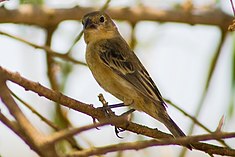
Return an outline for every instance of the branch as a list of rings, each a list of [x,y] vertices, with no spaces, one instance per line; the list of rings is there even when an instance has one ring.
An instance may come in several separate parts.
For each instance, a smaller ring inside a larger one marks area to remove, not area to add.
[[[50,89],[45,87],[38,83],[28,80],[25,78],[19,75],[19,73],[14,73],[9,71],[5,69],[0,66],[0,75],[4,75],[7,79],[21,86],[26,90],[30,90],[36,93],[40,96],[46,97],[48,99],[58,103],[62,105],[75,110],[79,112],[83,113],[99,120],[107,119],[106,118],[106,116],[102,110],[94,108],[92,105],[86,104],[76,100],[64,95],[59,92]],[[143,135],[155,138],[171,138],[172,136],[168,134],[162,132],[155,129],[151,129],[147,127],[132,123],[126,120],[123,120],[123,122],[118,124],[114,123],[117,127],[125,129],[134,132],[138,134],[143,134]]]
[[[85,65],[86,67],[86,63],[79,61],[76,60],[65,54],[60,53],[53,51],[50,47],[46,46],[41,46],[28,41],[23,39],[19,37],[17,37],[13,35],[0,31],[0,34],[3,35],[4,35],[13,39],[17,40],[30,46],[35,48],[36,49],[41,49],[45,50],[46,53],[52,56],[60,58],[74,63],[77,64]]]
[[[49,126],[55,130],[57,130],[58,132],[59,129],[60,128],[53,123],[47,119],[38,112],[29,104],[23,100],[10,90],[9,90],[10,92],[13,96],[15,98],[20,102],[23,104],[24,104],[24,106],[28,108],[30,111],[36,115],[44,122]]]
[[[26,90],[30,90],[36,93],[40,96],[46,97],[48,99],[58,103],[62,105],[83,113],[99,120],[100,121],[106,119],[106,115],[105,114],[101,109],[97,109],[92,106],[93,105],[86,104],[68,97],[58,92],[49,89],[39,84],[40,83],[33,82],[22,77],[17,73],[14,73],[9,71],[5,69],[0,66],[0,76],[5,76],[7,80],[9,80],[21,86]],[[124,129],[132,132],[138,134],[158,139],[170,139],[173,137],[170,135],[162,132],[156,129],[152,129],[123,119],[121,122],[115,122],[111,124],[116,126],[116,127]],[[208,144],[200,143],[194,143],[193,146],[195,149],[203,151],[207,153],[214,154],[223,154],[230,153],[231,155],[231,152],[235,153],[235,150],[227,148],[220,147]],[[223,151],[222,153],[220,152]]]
[[[11,121],[0,112],[0,121],[4,124],[12,131],[24,141],[27,145],[31,147],[31,149],[36,150],[38,149],[32,144],[32,142],[27,140],[27,137],[24,131],[21,130],[19,124],[15,121]]]
[[[25,116],[19,107],[11,96],[8,88],[6,84],[6,77],[0,73],[0,97],[2,101],[6,106],[11,114],[16,120],[18,124],[19,128],[23,133],[25,135],[22,139],[27,141],[28,146],[38,153],[39,155],[44,156],[47,154],[52,156],[57,157],[55,150],[52,146],[49,149],[48,145],[46,145],[47,149],[45,149],[44,142],[43,134],[36,129]],[[22,134],[19,134],[19,136],[22,136]]]
[[[11,96],[7,86],[6,84],[6,80],[4,77],[4,75],[0,75],[0,97],[2,101],[6,106],[13,117],[15,118],[22,130],[25,130],[25,132],[28,136],[28,137],[36,147],[37,145],[37,141],[35,137],[35,135],[39,137],[36,138],[41,138],[42,134],[39,132],[37,130],[30,122],[25,116],[22,112],[19,107]]]
[[[83,34],[83,30],[82,30],[75,39],[73,43],[66,53],[66,55],[70,55],[72,51],[72,50],[77,43],[81,38]],[[112,0],[106,0],[105,4],[102,6],[100,10],[103,11],[104,11],[108,8],[109,4],[111,1]]]
[[[47,69],[47,73],[49,82],[52,89],[56,91],[60,91],[60,84],[58,80],[58,76],[59,72],[57,69],[57,63],[51,54],[47,51],[46,55]],[[71,127],[71,124],[67,117],[67,116],[64,109],[62,109],[62,106],[56,103],[55,102],[56,107],[55,108],[55,113],[54,117],[58,120],[55,121],[59,123],[55,123],[62,129]],[[46,28],[47,35],[45,45],[46,46],[50,48],[51,46],[52,38],[53,34],[56,29],[56,27],[52,27],[52,26]],[[73,148],[74,149],[81,150],[82,148],[77,144],[76,140],[72,137],[68,137],[67,140]],[[70,149],[70,147],[68,148],[68,145],[62,142],[61,143],[57,143],[56,146],[60,147],[59,149]],[[70,58],[69,56],[65,54],[64,56]]]
[[[235,137],[235,132],[227,133],[220,133],[222,132],[218,133],[209,134],[194,136],[182,137],[174,139],[160,140],[153,140],[143,141],[124,143],[111,145],[102,147],[98,147],[85,150],[81,151],[76,151],[66,156],[69,157],[82,157],[96,155],[100,155],[112,152],[127,150],[138,150],[154,146],[174,145],[179,145],[194,144],[195,142],[202,141],[218,139],[225,138],[230,138]],[[235,152],[233,151],[224,150],[220,150],[219,154],[224,155],[235,156]],[[212,153],[208,152],[209,154],[213,154],[215,153],[211,151],[211,152]]]
[[[123,118],[121,117],[112,117],[114,118],[110,118],[103,121],[99,123],[96,123],[81,127],[77,128],[67,129],[62,130],[58,132],[56,132],[49,137],[48,142],[53,143],[54,143],[65,138],[67,138],[80,133],[88,130],[96,128],[107,125],[111,124],[115,122],[116,123],[122,122],[123,120]]]
[[[190,118],[193,122],[202,128],[206,131],[210,133],[213,133],[213,131],[212,131],[204,125],[196,118],[193,116],[189,114],[179,107],[169,100],[168,99],[164,99],[165,101],[176,109],[182,113],[186,116]],[[217,140],[223,145],[229,148],[230,148],[225,142],[225,141],[221,139]]]
[[[126,20],[132,23],[136,23],[140,21],[144,21],[149,20],[149,21],[170,22],[178,22],[192,24],[200,24],[213,25],[218,26],[222,28],[227,28],[233,19],[233,17],[224,13],[220,10],[216,9],[205,10],[201,10],[197,9],[190,12],[174,9],[168,10],[164,10],[141,6],[126,8],[108,8],[106,11],[110,14],[113,19],[118,20]],[[65,9],[54,9],[43,6],[23,5],[19,5],[18,9],[8,10],[4,8],[0,8],[0,23],[14,23],[34,25],[41,26],[41,27],[56,26],[61,22],[65,20],[80,20],[86,13],[99,9],[92,7],[81,7],[77,6],[73,8]]]
[[[209,66],[209,69],[207,78],[205,86],[203,90],[202,95],[197,106],[194,116],[196,118],[200,115],[202,108],[204,104],[205,99],[206,99],[211,82],[213,74],[214,74],[218,60],[220,56],[222,47],[226,38],[226,31],[222,29],[221,30],[221,39],[216,50],[211,62]],[[191,135],[193,132],[195,125],[195,124],[196,123],[192,122],[189,127],[188,135]],[[183,149],[180,154],[180,157],[184,157],[186,153],[187,150],[185,149]]]

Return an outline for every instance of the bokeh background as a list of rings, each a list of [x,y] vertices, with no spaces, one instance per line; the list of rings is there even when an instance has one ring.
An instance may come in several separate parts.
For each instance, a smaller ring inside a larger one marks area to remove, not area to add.
[[[133,49],[144,65],[157,85],[163,96],[176,104],[190,114],[194,116],[198,106],[202,104],[202,108],[197,118],[212,131],[216,130],[221,117],[225,116],[223,127],[223,131],[235,131],[234,103],[235,99],[234,66],[235,59],[234,44],[234,37],[233,33],[227,33],[214,69],[210,69],[215,54],[221,41],[221,31],[217,26],[201,25],[192,25],[180,23],[160,23],[156,21],[142,21],[136,24],[134,28],[126,21],[116,21],[115,22],[124,38],[131,44],[135,38],[135,42]],[[4,67],[12,71],[17,71],[23,76],[29,79],[50,87],[50,83],[48,79],[47,72],[46,54],[41,49],[35,49],[28,45],[5,36],[0,35],[0,66]],[[64,94],[83,102],[90,104],[94,104],[95,107],[102,106],[97,97],[100,92],[110,104],[121,102],[101,89],[92,76],[89,70],[86,66],[69,63],[57,58],[58,65],[57,66],[59,73],[58,80],[63,86],[62,90]],[[94,129],[75,137],[83,147],[98,146],[113,144],[121,142],[127,142],[146,139],[146,137],[136,135],[127,131],[120,134],[124,139],[117,138],[114,132],[114,128],[109,125],[98,130]],[[18,156],[33,157],[37,156],[23,141],[4,125],[0,122],[0,155],[4,157],[13,157]],[[52,49],[58,52],[67,52],[82,29],[82,25],[80,21],[68,21],[61,22],[52,36],[52,41],[51,45]],[[42,4],[52,8],[71,8],[77,5],[84,7],[102,7],[106,1],[102,0],[43,0],[39,1],[33,0],[10,0],[0,4],[8,9],[17,9],[19,5],[31,3],[38,5]],[[56,121],[57,117],[55,106],[52,102],[40,97],[32,92],[28,92],[16,85],[9,83],[12,90],[21,98],[33,106],[39,112],[47,118]],[[0,30],[40,45],[45,43],[46,35],[44,30],[39,27],[25,25],[5,23],[0,23]],[[185,0],[112,0],[109,4],[109,8],[116,7],[131,7],[143,5],[158,9],[169,9],[176,8],[185,3]],[[126,151],[122,153],[111,153],[104,155],[109,157],[122,156],[134,156],[138,157],[147,156],[164,156],[173,157],[178,156],[183,149],[178,146],[165,146],[163,147],[153,147],[138,151]],[[193,6],[198,9],[209,9],[218,8],[230,15],[233,15],[230,1],[210,0],[193,0]],[[170,105],[168,105],[168,111],[171,116],[187,135],[192,121]],[[72,125],[77,127],[92,123],[92,119],[86,115],[64,108],[66,114]],[[168,132],[164,126],[144,113],[135,112],[132,117],[135,122],[142,124]],[[49,134],[52,130],[23,105],[19,106],[30,119],[34,125],[42,131]],[[85,62],[85,43],[82,38],[73,48],[71,52],[72,56],[78,60]],[[187,152],[186,156],[208,156],[208,155],[198,151]],[[1,112],[8,117],[12,117],[1,101],[0,106]],[[208,133],[196,125],[192,135]],[[114,109],[115,113],[120,114],[127,110],[127,108],[122,108],[118,109]],[[235,140],[225,140],[231,147],[235,148]],[[207,80],[210,72],[213,72],[211,79]],[[219,143],[211,141],[209,142],[217,144]],[[208,89],[205,85],[209,83]]]

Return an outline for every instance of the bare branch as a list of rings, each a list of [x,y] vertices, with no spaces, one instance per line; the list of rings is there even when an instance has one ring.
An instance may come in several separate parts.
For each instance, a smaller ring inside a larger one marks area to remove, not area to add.
[[[32,142],[28,140],[27,136],[24,131],[21,130],[19,124],[15,121],[11,121],[0,112],[0,121],[4,124],[12,131],[18,136],[29,146],[34,150],[37,150],[37,147],[32,144]]]
[[[86,104],[76,100],[64,95],[59,92],[51,90],[50,89],[45,87],[38,83],[28,80],[27,79],[20,76],[19,73],[14,73],[9,71],[5,69],[0,66],[0,73],[6,77],[9,80],[21,86],[27,90],[30,90],[38,94],[38,95],[46,97],[48,99],[58,103],[62,105],[83,113],[99,120],[107,119],[106,118],[106,116],[102,110],[94,108],[92,105]],[[138,134],[142,134],[150,137],[157,138],[171,138],[172,136],[170,135],[157,130],[158,129],[151,129],[145,126],[137,125],[139,124],[132,123],[124,119],[122,123],[114,123],[117,127],[125,129],[134,132]]]
[[[211,84],[211,80],[213,75],[220,56],[222,47],[226,38],[226,34],[227,34],[226,30],[222,29],[221,30],[221,39],[215,52],[214,56],[212,58],[209,68],[208,75],[206,81],[205,88],[204,86],[203,92],[198,104],[195,112],[194,117],[197,118],[201,112],[201,110],[204,104],[205,99],[206,99],[210,84]],[[195,125],[194,121],[193,123],[190,124],[189,128],[188,135],[191,135],[193,132]],[[184,157],[186,153],[187,150],[185,149],[183,149],[180,154],[181,154],[180,157]]]
[[[235,10],[234,5],[232,0],[230,0],[230,1],[232,8],[234,16],[235,16]]]
[[[132,23],[136,23],[140,21],[147,21],[145,20],[164,22],[178,22],[192,24],[200,24],[213,25],[218,26],[222,28],[227,28],[229,24],[233,19],[233,17],[224,13],[220,10],[216,9],[204,10],[194,10],[190,12],[187,12],[183,10],[171,9],[173,10],[164,10],[147,7],[141,6],[136,7],[128,8],[108,8],[106,11],[110,14],[113,19],[120,20],[126,20]],[[80,20],[86,13],[99,9],[90,7],[81,7],[77,6],[73,8],[65,9],[56,9],[48,8],[44,6],[43,7],[30,5],[21,5],[18,9],[12,10],[8,10],[4,8],[0,8],[0,23],[21,23],[25,24],[41,26],[41,27],[56,26],[61,22],[65,20]]]
[[[37,130],[29,121],[24,115],[14,100],[11,96],[7,86],[6,84],[6,80],[2,74],[1,72],[0,75],[0,85],[1,89],[0,92],[0,96],[2,101],[6,106],[13,117],[15,118],[22,130],[26,130],[25,131],[28,136],[28,137],[36,147],[38,143],[36,139],[40,139],[42,136],[43,135],[39,132]],[[36,138],[33,138],[34,137]]]
[[[103,111],[95,108],[91,105],[86,104],[73,99],[66,96],[58,92],[49,89],[39,84],[40,83],[33,82],[22,77],[17,73],[13,73],[5,69],[0,66],[0,74],[5,77],[9,80],[21,86],[27,90],[30,90],[55,102],[57,102],[63,105],[93,117],[99,120],[103,120],[107,118],[106,117]],[[111,124],[115,126],[132,132],[138,134],[158,139],[168,139],[172,138],[172,136],[168,134],[162,132],[156,129],[152,129],[123,119],[122,122],[114,123]],[[210,154],[222,154],[231,153],[231,151],[235,153],[235,150],[231,150],[231,149],[212,145],[210,144],[198,143],[194,143],[193,145],[194,149],[200,150],[206,152],[206,153],[210,152]]]
[[[83,29],[78,35],[71,46],[66,53],[66,55],[70,55],[72,51],[73,48],[76,44],[81,38],[83,34]],[[108,8],[109,4],[111,1],[112,0],[107,0],[100,10],[103,11],[104,11]]]
[[[3,103],[5,104],[9,111],[16,120],[20,129],[20,130],[24,131],[24,135],[25,135],[23,139],[27,141],[27,143],[29,146],[30,147],[40,155],[43,156],[44,156],[46,152],[48,155],[48,156],[52,156],[57,157],[57,156],[55,151],[52,146],[50,149],[46,149],[44,150],[42,147],[44,147],[44,141],[43,134],[36,129],[25,116],[20,109],[14,100],[11,96],[7,86],[6,83],[6,79],[4,75],[0,72],[0,96]],[[19,134],[19,136],[21,135],[22,137],[22,134]],[[46,150],[48,151],[45,152],[45,151]]]
[[[213,131],[212,131],[204,125],[196,118],[193,116],[189,114],[179,107],[169,100],[168,99],[164,99],[165,101],[175,108],[186,116],[190,118],[193,122],[202,128],[206,131],[210,133],[213,133]],[[231,147],[227,145],[223,139],[222,139],[217,140],[223,145],[229,148]]]
[[[100,11],[104,11],[108,8],[109,4],[111,1],[112,0],[106,0],[105,4],[104,4],[100,10]]]
[[[116,123],[118,123],[124,120],[123,119],[122,117],[112,117],[114,118],[107,119],[102,121],[102,122],[89,125],[77,128],[67,129],[62,130],[53,134],[49,137],[48,142],[53,143],[54,143],[65,138],[70,137],[72,136],[88,130],[99,127],[111,124],[115,122]]]
[[[174,139],[170,139],[156,140],[140,141],[127,143],[123,143],[105,146],[103,147],[98,147],[85,150],[81,151],[76,151],[66,156],[69,157],[79,157],[105,154],[107,153],[119,151],[124,150],[138,150],[143,149],[149,147],[155,146],[174,145],[179,145],[194,144],[195,142],[202,141],[217,139],[226,138],[230,138],[235,137],[235,132],[227,133],[220,133],[222,132],[218,133],[209,134],[194,136],[182,137]],[[231,150],[222,153],[226,153],[220,155],[226,155],[224,154],[231,156],[235,156],[235,151],[231,149]],[[212,152],[208,154],[215,154]]]
[[[11,35],[7,33],[0,31],[0,34],[3,35],[7,36],[14,39],[24,43],[37,49],[41,49],[45,50],[46,53],[51,55],[52,56],[60,58],[74,63],[77,64],[85,65],[86,67],[86,63],[79,61],[76,60],[72,58],[65,54],[60,53],[53,51],[50,47],[46,46],[41,46],[25,40],[21,38],[17,37],[13,35]]]
[[[23,100],[10,90],[9,90],[12,95],[25,106],[33,113],[38,116],[41,120],[51,127],[56,130],[59,130],[59,128],[53,123],[47,119],[38,112],[29,104]]]

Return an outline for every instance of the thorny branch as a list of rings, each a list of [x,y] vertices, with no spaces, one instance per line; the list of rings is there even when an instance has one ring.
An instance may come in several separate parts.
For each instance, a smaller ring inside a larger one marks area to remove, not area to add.
[[[221,138],[229,138],[234,137],[234,133],[227,133],[215,132],[208,135],[192,136],[181,138],[173,139],[171,135],[162,132],[155,129],[153,129],[130,122],[124,119],[111,121],[105,121],[106,117],[102,111],[90,105],[77,101],[62,94],[57,91],[48,89],[39,84],[26,79],[22,77],[17,73],[13,73],[1,67],[0,68],[0,96],[2,100],[8,108],[14,117],[15,116],[16,121],[10,121],[0,112],[0,120],[18,135],[34,150],[41,155],[45,153],[40,149],[40,142],[45,143],[49,146],[59,140],[67,138],[75,134],[92,128],[109,124],[115,125],[115,126],[135,133],[162,140],[158,141],[154,140],[139,142],[118,144],[82,150],[70,154],[69,156],[83,156],[103,154],[110,152],[116,151],[133,149],[137,150],[152,146],[175,144],[180,145],[192,143],[195,149],[200,150],[212,155],[213,154],[228,155],[235,156],[235,150],[198,142],[199,141],[212,139],[219,140],[223,142]],[[45,141],[41,139],[43,135],[39,133],[38,142],[32,135],[33,130],[37,133],[37,129],[33,127],[24,115],[18,108],[18,106],[13,100],[5,83],[6,80],[9,80],[28,90],[30,90],[53,101],[88,115],[102,122],[79,128],[61,130],[50,136]],[[106,10],[114,19],[121,20],[127,20],[131,23],[134,24],[140,21],[147,20],[163,22],[181,22],[191,24],[198,24],[215,25],[221,28],[224,32],[232,20],[232,17],[217,9],[211,10],[197,10],[191,9],[188,11],[174,9],[170,10],[157,10],[149,7],[137,6],[139,7],[127,8],[110,8]],[[39,26],[45,28],[53,27],[56,28],[59,23],[65,20],[80,20],[85,13],[96,10],[97,8],[76,7],[68,9],[57,9],[28,5],[21,5],[18,9],[12,10],[8,10],[3,7],[0,10],[0,23],[20,23]],[[7,36],[27,44],[33,47],[45,50],[48,55],[61,58],[68,61],[78,64],[87,65],[84,63],[76,60],[69,56],[70,52],[74,45],[64,54],[53,51],[47,46],[40,46],[22,39],[0,31],[0,34]],[[110,1],[111,0],[107,0],[103,9],[106,9]],[[51,156],[56,156],[53,148],[50,151]],[[201,124],[195,118],[194,122]],[[28,129],[26,134],[22,131]],[[78,37],[80,40],[82,33]],[[115,120],[116,115],[112,115]]]
[[[164,140],[156,140],[140,141],[127,143],[123,143],[105,146],[103,147],[98,147],[85,150],[81,151],[77,151],[69,154],[67,157],[83,157],[94,155],[99,155],[122,150],[138,150],[143,149],[149,147],[156,146],[173,145],[193,143],[200,141],[212,140],[215,139],[228,138],[235,137],[235,132],[229,133],[223,133],[219,132],[219,133],[208,134],[195,136],[182,137],[174,139],[175,138]],[[231,152],[230,156],[234,156],[235,154]],[[208,152],[208,154],[214,154],[212,153]],[[220,155],[224,155],[226,154],[222,154]]]
[[[196,118],[193,116],[189,114],[179,107],[169,100],[168,99],[164,99],[166,102],[175,108],[186,116],[190,118],[193,122],[202,128],[209,133],[213,133],[213,131],[212,131],[204,125]],[[221,139],[217,140],[223,145],[229,148],[230,148],[225,142],[225,141]]]
[[[221,38],[218,47],[215,52],[214,56],[212,57],[208,73],[208,77],[207,75],[205,86],[203,90],[202,95],[200,99],[196,109],[195,112],[194,117],[197,118],[200,114],[204,104],[205,99],[206,101],[207,93],[208,93],[211,82],[211,80],[215,71],[218,60],[220,56],[222,47],[226,38],[226,34],[227,34],[225,30],[221,29]],[[188,133],[188,135],[191,135],[193,132],[195,125],[195,124],[193,121],[190,125]],[[180,154],[181,154],[180,157],[184,157],[186,153],[187,150],[185,149],[183,149]]]
[[[200,24],[213,25],[217,26],[221,28],[227,28],[233,19],[233,17],[225,13],[218,9],[203,10],[197,9],[190,12],[178,9],[166,10],[151,8],[152,7],[137,6],[139,7],[121,8],[109,8],[105,10],[110,14],[113,19],[118,20],[126,20],[132,23],[136,23],[141,21],[145,21],[150,20],[148,21],[169,22],[178,22],[192,24]],[[0,8],[0,23],[20,23],[39,26],[45,28],[49,26],[57,26],[61,22],[65,20],[80,20],[86,13],[97,10],[99,9],[92,7],[81,7],[77,6],[73,8],[65,9],[55,9],[42,6],[25,5],[21,5],[18,9],[8,10],[4,8]]]
[[[17,84],[21,86],[27,90],[30,90],[36,93],[40,96],[46,97],[46,98],[58,103],[62,105],[83,113],[99,120],[100,121],[101,121],[107,118],[106,117],[103,111],[99,109],[97,109],[92,106],[78,101],[68,97],[56,91],[51,90],[39,84],[40,83],[33,82],[22,77],[17,73],[14,73],[7,70],[1,67],[0,68],[0,76],[3,76],[8,80]],[[158,139],[172,139],[172,136],[168,134],[162,132],[158,130],[149,128],[123,119],[121,122],[115,122],[111,124],[117,127],[122,128],[129,131],[146,136]],[[210,154],[222,154],[226,155],[235,154],[235,150],[212,145],[211,144],[199,143],[193,143],[194,150],[195,149],[200,150]]]

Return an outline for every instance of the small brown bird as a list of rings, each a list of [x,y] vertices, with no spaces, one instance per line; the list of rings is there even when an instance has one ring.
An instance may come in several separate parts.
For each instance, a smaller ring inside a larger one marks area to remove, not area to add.
[[[119,33],[117,28],[115,24],[109,16],[105,12],[96,11],[85,15],[82,20],[84,28],[84,38],[87,45],[86,50],[86,60],[89,67],[94,77],[101,87],[119,99],[123,101],[125,105],[128,105],[137,110],[144,112],[163,123],[171,132],[175,137],[180,137],[185,135],[182,131],[170,117],[166,110],[166,104],[163,99],[161,95],[154,82],[140,61]],[[187,147],[191,149],[191,145]]]

